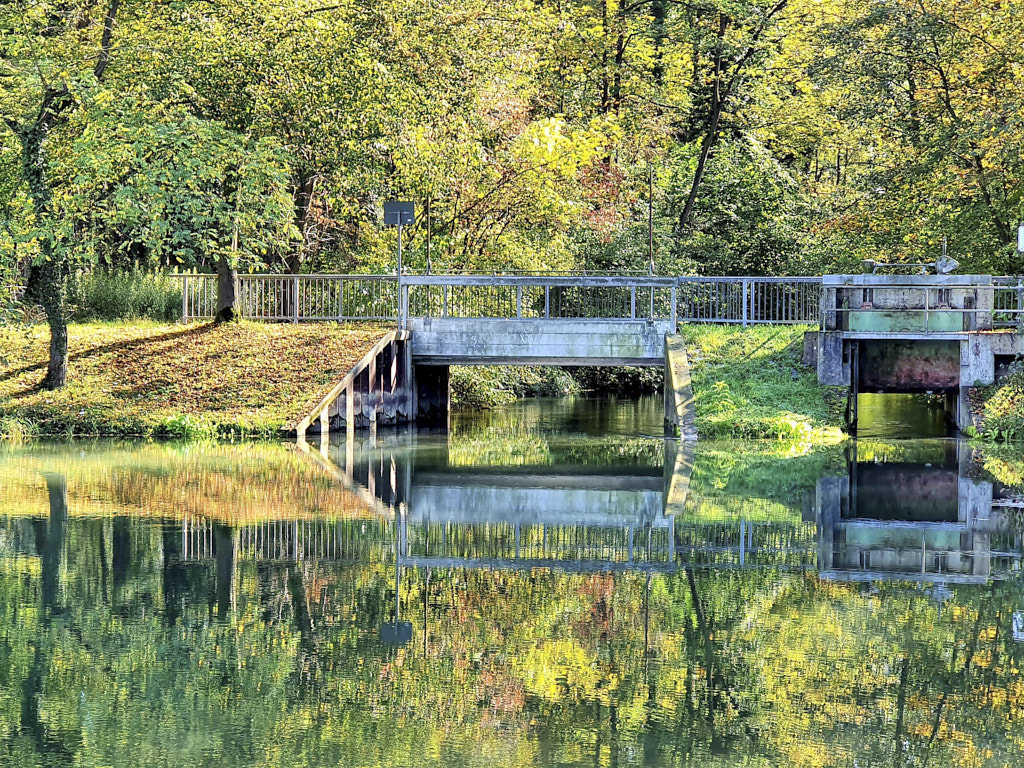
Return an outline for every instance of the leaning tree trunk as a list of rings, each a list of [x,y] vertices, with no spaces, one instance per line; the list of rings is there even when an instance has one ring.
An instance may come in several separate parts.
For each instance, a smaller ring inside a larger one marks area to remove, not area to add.
[[[225,257],[221,257],[217,266],[218,288],[216,322],[227,322],[237,319],[238,315],[237,309],[238,281],[237,270]]]

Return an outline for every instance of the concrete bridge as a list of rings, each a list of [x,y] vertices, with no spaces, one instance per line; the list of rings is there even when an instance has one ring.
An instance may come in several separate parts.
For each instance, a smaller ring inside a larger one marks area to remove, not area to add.
[[[296,428],[299,433],[412,421],[433,426],[447,421],[450,365],[594,365],[664,366],[666,371],[666,425],[668,433],[695,438],[686,349],[675,333],[680,323],[817,324],[805,347],[805,360],[817,366],[820,383],[847,388],[849,425],[855,429],[859,392],[927,392],[944,394],[950,417],[961,429],[971,424],[969,389],[993,383],[1001,369],[1023,352],[1024,283],[1020,278],[983,275],[860,275],[787,278],[521,275],[361,275],[245,276],[239,288],[243,316],[272,320],[311,321],[394,320],[397,330],[373,349]],[[215,293],[211,276],[187,276],[183,293],[183,318],[212,316]]]

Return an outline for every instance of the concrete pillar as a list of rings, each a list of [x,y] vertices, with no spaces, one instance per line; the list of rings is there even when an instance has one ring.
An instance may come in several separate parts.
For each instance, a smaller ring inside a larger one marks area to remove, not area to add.
[[[450,367],[446,365],[421,365],[413,365],[413,386],[416,402],[415,422],[420,426],[448,428],[450,409]]]

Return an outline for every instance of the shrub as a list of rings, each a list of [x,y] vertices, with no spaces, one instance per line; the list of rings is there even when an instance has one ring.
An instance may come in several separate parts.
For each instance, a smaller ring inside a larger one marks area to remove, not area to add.
[[[4,441],[15,444],[19,444],[24,442],[34,436],[36,432],[35,425],[28,421],[14,416],[0,416],[0,441]]]
[[[166,322],[177,320],[181,315],[182,288],[178,280],[167,275],[136,270],[126,271],[97,270],[82,275],[73,283],[71,301],[77,307],[74,316],[77,321],[103,320],[128,320],[149,319]]]
[[[453,406],[460,408],[482,409],[495,408],[512,403],[518,398],[534,396],[562,396],[579,393],[580,387],[570,374],[562,368],[529,366],[469,366],[451,368],[451,393]]]

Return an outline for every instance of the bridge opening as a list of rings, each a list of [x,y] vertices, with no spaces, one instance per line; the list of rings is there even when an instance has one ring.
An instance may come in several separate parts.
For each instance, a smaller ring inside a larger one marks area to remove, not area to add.
[[[955,435],[955,426],[952,422],[945,396],[916,393],[878,393],[870,392],[858,394],[856,410],[857,414],[856,434],[860,437],[893,439],[943,437]]]
[[[872,339],[855,341],[849,344],[851,386],[847,419],[852,432],[862,437],[911,438],[948,436],[955,434],[959,418],[958,409],[963,406],[960,396],[960,345],[958,341],[942,340],[898,340]]]

